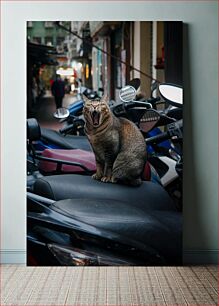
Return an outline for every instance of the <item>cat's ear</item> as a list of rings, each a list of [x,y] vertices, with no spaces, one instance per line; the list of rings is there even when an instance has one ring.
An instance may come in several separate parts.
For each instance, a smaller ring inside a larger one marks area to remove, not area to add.
[[[107,104],[109,103],[109,98],[107,92],[105,92],[101,98],[101,100],[100,101]]]
[[[84,102],[84,104],[87,104],[90,100],[83,94],[82,93],[82,98]]]

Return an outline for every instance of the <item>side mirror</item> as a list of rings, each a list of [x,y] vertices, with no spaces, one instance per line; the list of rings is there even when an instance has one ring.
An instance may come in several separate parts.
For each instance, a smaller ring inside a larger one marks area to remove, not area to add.
[[[177,107],[182,107],[183,105],[183,89],[181,86],[175,85],[173,84],[163,83],[159,85],[159,90],[162,97],[164,99],[170,104]]]
[[[155,110],[151,109],[147,110],[146,110],[144,114],[141,118],[139,123],[139,127],[141,130],[141,131],[145,133],[153,129],[158,122],[160,118],[160,117],[159,113]]]
[[[54,114],[53,115],[55,118],[60,119],[66,119],[69,115],[70,113],[68,109],[63,107],[62,108],[58,108]]]
[[[121,89],[119,93],[119,96],[122,102],[129,102],[133,101],[136,96],[136,89],[132,86],[128,85],[122,88]]]

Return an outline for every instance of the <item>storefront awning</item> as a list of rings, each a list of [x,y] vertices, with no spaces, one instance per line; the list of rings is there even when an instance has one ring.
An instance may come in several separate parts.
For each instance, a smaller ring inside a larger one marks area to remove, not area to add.
[[[57,58],[57,53],[55,48],[54,47],[38,44],[27,41],[27,56],[32,59],[32,61],[33,63],[51,65],[58,65]]]

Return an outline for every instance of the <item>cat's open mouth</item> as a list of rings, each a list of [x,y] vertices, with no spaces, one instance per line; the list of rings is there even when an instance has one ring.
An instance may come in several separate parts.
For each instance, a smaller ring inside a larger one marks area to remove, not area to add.
[[[93,123],[94,126],[98,126],[99,124],[100,117],[100,113],[96,111],[93,111],[91,115]]]

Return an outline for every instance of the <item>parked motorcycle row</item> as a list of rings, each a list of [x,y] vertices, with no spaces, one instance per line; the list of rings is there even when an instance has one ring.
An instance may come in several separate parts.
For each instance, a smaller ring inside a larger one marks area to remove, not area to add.
[[[65,122],[65,126],[58,132],[40,127],[35,118],[27,119],[27,250],[27,265],[71,265],[76,266],[83,265],[172,265],[181,264],[182,258],[182,166],[183,162],[182,145],[183,140],[182,97],[182,87],[164,83],[159,85],[159,97],[137,100],[136,96],[140,83],[140,79],[134,79],[120,91],[120,101],[111,101],[110,107],[115,116],[122,116],[134,122],[139,128],[144,136],[147,146],[147,161],[142,175],[143,183],[138,187],[132,187],[124,185],[105,183],[93,180],[91,176],[96,170],[95,158],[88,140],[84,134],[83,97],[67,109],[58,109],[54,115],[59,120]],[[91,98],[98,99],[97,94],[84,90],[83,94]]]

